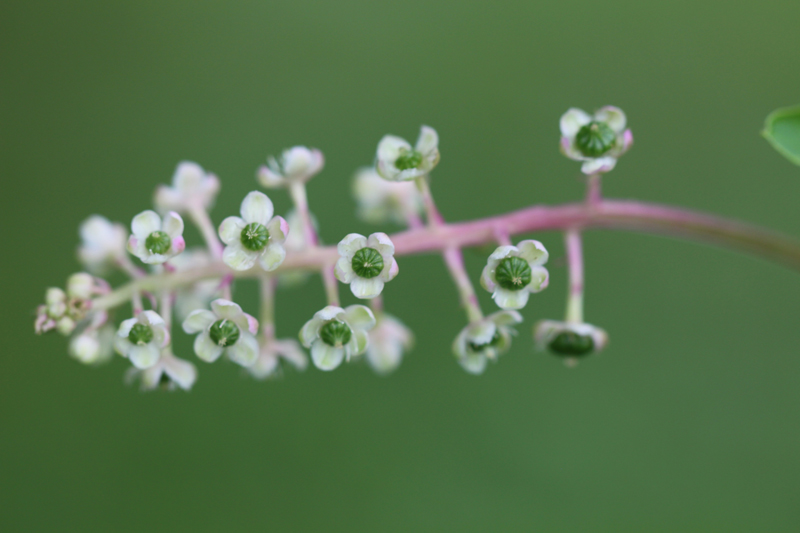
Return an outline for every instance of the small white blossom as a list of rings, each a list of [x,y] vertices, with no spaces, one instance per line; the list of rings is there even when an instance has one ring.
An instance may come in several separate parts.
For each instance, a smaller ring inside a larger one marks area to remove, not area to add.
[[[357,298],[368,299],[378,296],[383,289],[385,283],[393,279],[400,271],[394,256],[394,246],[389,237],[384,233],[373,233],[367,238],[359,234],[353,233],[346,236],[338,245],[338,251],[341,257],[336,263],[335,272],[336,278],[343,283],[349,284],[352,292]]]
[[[156,364],[146,369],[131,368],[126,372],[125,381],[129,384],[137,379],[141,380],[141,390],[146,391],[154,390],[160,386],[168,390],[174,390],[178,388],[189,391],[197,378],[197,371],[194,365],[169,353],[164,353]]]
[[[185,242],[183,237],[184,223],[179,214],[173,211],[168,212],[162,219],[157,213],[151,210],[147,210],[134,216],[131,227],[133,234],[128,238],[127,248],[129,252],[137,257],[146,264],[162,264],[183,251],[185,247]]]
[[[200,165],[192,162],[181,162],[177,167],[172,179],[172,186],[161,185],[157,188],[154,201],[156,208],[163,212],[171,211],[184,212],[194,209],[208,209],[214,204],[215,198],[220,188],[220,181],[214,174],[206,173]]]
[[[280,368],[279,363],[282,358],[300,371],[305,370],[308,364],[308,358],[298,342],[292,339],[271,339],[262,343],[258,358],[254,364],[246,369],[250,374],[257,379],[265,379],[278,374]]]
[[[580,109],[570,108],[560,119],[561,140],[560,145],[562,153],[571,159],[584,162],[581,169],[584,174],[588,175],[608,172],[613,169],[618,158],[630,148],[633,142],[633,137],[630,129],[626,129],[626,117],[621,109],[611,106],[606,106],[597,111],[593,116]]]
[[[276,270],[283,262],[286,254],[283,244],[289,232],[289,226],[281,216],[273,217],[274,209],[271,200],[262,192],[254,191],[246,196],[241,205],[241,218],[233,216],[226,218],[219,227],[220,238],[227,245],[223,253],[223,261],[234,270],[244,271],[252,268],[257,260],[265,271]]]
[[[407,225],[409,217],[418,217],[423,207],[421,197],[414,183],[405,181],[399,182],[388,181],[380,176],[374,168],[369,167],[360,169],[354,177],[353,186],[353,195],[357,201],[358,209],[357,213],[360,218],[370,223],[383,223],[389,221],[402,225]]]
[[[108,361],[112,356],[115,337],[114,327],[109,324],[99,329],[88,329],[83,332],[72,337],[70,341],[68,351],[71,356],[82,363],[92,365],[101,364]]]
[[[35,323],[35,331],[40,334],[53,329],[64,335],[70,335],[78,323],[86,317],[90,309],[90,301],[93,296],[105,291],[99,279],[87,273],[75,273],[68,279],[66,291],[53,287],[47,289],[45,297],[45,304],[38,306]]]
[[[300,339],[304,347],[311,349],[312,360],[317,368],[327,371],[335,369],[346,359],[359,355],[365,351],[368,345],[369,341],[367,332],[375,326],[375,318],[370,309],[362,305],[352,305],[344,309],[336,306],[328,306],[317,312],[312,319],[307,322],[300,331]]]
[[[438,163],[440,156],[438,148],[438,134],[432,127],[422,126],[416,145],[412,148],[407,141],[399,137],[391,135],[384,136],[378,145],[377,154],[376,170],[383,178],[392,181],[401,181],[412,180],[428,174]]]
[[[316,149],[310,149],[304,146],[297,146],[284,150],[279,160],[272,156],[268,158],[268,164],[260,168],[257,176],[260,183],[266,188],[278,188],[285,187],[291,182],[306,182],[322,170],[324,163],[323,153]]]
[[[410,350],[414,342],[413,332],[398,319],[386,313],[379,313],[377,324],[369,333],[369,343],[365,355],[368,363],[376,373],[383,375],[393,372],[401,363],[404,353]]]
[[[590,355],[600,351],[608,344],[608,335],[603,329],[586,323],[576,323],[548,320],[544,320],[537,323],[534,327],[534,336],[538,350],[547,349],[557,356],[566,358],[568,362],[573,362],[578,358]]]
[[[489,359],[495,360],[501,354],[509,349],[511,342],[511,336],[517,332],[510,326],[522,322],[522,316],[517,311],[499,311],[481,320],[466,326],[459,334],[454,341],[452,349],[460,365],[468,372],[474,374],[479,374],[483,373]]]
[[[210,363],[215,361],[224,353],[237,364],[247,367],[255,363],[259,353],[259,347],[255,335],[258,329],[258,321],[250,315],[243,312],[239,305],[231,301],[223,299],[218,299],[211,302],[211,310],[197,310],[191,313],[182,324],[184,331],[188,334],[198,333],[194,343],[194,351],[199,358]]]
[[[118,223],[113,223],[99,215],[92,215],[81,224],[79,232],[82,241],[77,252],[79,260],[90,272],[101,273],[107,270],[108,265],[124,254],[128,235],[124,227]]]
[[[157,363],[161,355],[161,350],[170,344],[170,336],[163,318],[153,310],[146,310],[139,313],[137,317],[123,321],[118,330],[114,345],[118,353],[128,358],[135,367],[142,369],[150,368]]]
[[[500,246],[490,255],[481,277],[481,284],[487,291],[492,292],[492,297],[501,309],[522,309],[526,304],[530,294],[539,292],[547,287],[549,283],[549,272],[543,265],[547,262],[549,255],[543,244],[535,240],[520,241],[517,246]]]

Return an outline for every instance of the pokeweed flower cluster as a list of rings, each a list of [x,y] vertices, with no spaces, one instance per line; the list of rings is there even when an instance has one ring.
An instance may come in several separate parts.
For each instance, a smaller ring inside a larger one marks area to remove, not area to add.
[[[153,206],[134,216],[129,227],[94,214],[81,225],[77,257],[86,270],[69,276],[65,288],[49,288],[36,312],[35,332],[55,331],[69,337],[68,353],[81,363],[93,365],[109,361],[115,352],[130,362],[127,381],[139,380],[143,389],[191,389],[198,376],[197,366],[227,358],[258,380],[275,376],[288,366],[302,371],[310,365],[326,372],[363,359],[378,375],[394,372],[414,345],[414,336],[403,320],[384,311],[382,294],[399,273],[403,255],[428,251],[441,254],[467,317],[464,328],[453,332],[452,355],[467,373],[480,374],[510,348],[526,308],[535,308],[531,298],[549,286],[548,249],[541,241],[529,237],[512,243],[512,236],[554,229],[563,230],[569,279],[565,319],[542,318],[530,329],[536,347],[562,358],[568,366],[607,347],[608,336],[603,329],[583,321],[584,271],[582,235],[586,227],[614,227],[684,236],[756,251],[795,265],[800,264],[800,248],[791,239],[741,223],[658,205],[603,199],[600,180],[632,146],[633,138],[623,111],[608,105],[591,114],[570,108],[560,119],[562,154],[581,163],[587,186],[586,200],[554,207],[536,206],[492,217],[460,223],[446,223],[431,194],[431,176],[440,161],[439,136],[433,128],[423,125],[415,144],[390,134],[378,141],[374,165],[356,170],[352,186],[357,215],[368,223],[400,223],[409,229],[400,233],[346,234],[333,246],[321,245],[317,220],[310,211],[306,185],[324,169],[324,156],[319,150],[297,145],[272,158],[256,172],[256,181],[265,188],[287,190],[294,208],[279,217],[268,194],[255,189],[243,198],[239,212],[214,225],[208,215],[220,190],[220,180],[194,162],[179,163],[170,184],[157,187]],[[275,291],[299,285],[316,273],[322,277],[327,305],[321,309],[305,309],[309,318],[296,335],[278,339],[275,320]],[[478,279],[497,309],[485,315],[463,260],[462,248],[495,244]],[[254,277],[259,283],[260,307],[253,317],[233,298],[233,280]],[[184,217],[198,228],[205,246],[185,248]],[[194,337],[191,352],[174,353],[172,340],[176,328]],[[341,307],[338,284],[345,284],[361,303]],[[103,278],[116,269],[131,279],[115,289]]]

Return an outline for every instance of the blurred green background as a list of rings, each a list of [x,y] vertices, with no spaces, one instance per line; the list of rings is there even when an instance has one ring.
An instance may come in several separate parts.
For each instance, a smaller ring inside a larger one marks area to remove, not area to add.
[[[800,4],[795,0],[750,3],[725,1],[391,2],[6,2],[0,3],[0,160],[3,272],[0,373],[0,531],[797,531],[800,526],[800,333],[797,326],[800,275],[756,258],[658,237],[606,232],[587,233],[587,320],[608,329],[612,341],[608,351],[573,370],[531,348],[530,326],[536,319],[562,317],[566,275],[560,234],[537,234],[551,251],[551,288],[532,299],[513,349],[479,379],[462,372],[449,352],[451,340],[465,323],[453,288],[437,255],[403,258],[402,273],[385,291],[386,308],[414,328],[418,346],[394,375],[382,379],[357,363],[331,373],[286,371],[282,379],[264,383],[245,378],[234,364],[197,362],[186,336],[177,334],[176,353],[196,361],[201,376],[191,393],[142,393],[121,383],[127,360],[89,369],[70,359],[59,335],[33,336],[32,313],[48,286],[61,286],[79,266],[74,257],[78,224],[93,212],[124,222],[149,205],[155,185],[168,181],[178,160],[195,160],[221,177],[224,188],[212,215],[216,222],[236,211],[266,156],[298,143],[321,148],[327,167],[309,186],[311,207],[329,244],[349,232],[379,230],[355,220],[348,184],[355,168],[372,162],[379,137],[389,132],[414,139],[422,122],[440,131],[442,159],[432,179],[442,213],[451,221],[485,216],[529,205],[573,200],[583,195],[578,165],[557,153],[558,117],[569,107],[620,106],[627,112],[637,143],[605,181],[606,194],[701,208],[800,235],[800,169],[786,162],[757,134],[771,109],[800,102]],[[300,290],[279,293],[278,334],[291,337],[324,301],[318,278]],[[256,310],[251,285],[241,282],[237,291],[246,310]],[[468,266],[476,282],[485,256],[468,252]],[[280,213],[290,205],[284,194],[271,192]]]

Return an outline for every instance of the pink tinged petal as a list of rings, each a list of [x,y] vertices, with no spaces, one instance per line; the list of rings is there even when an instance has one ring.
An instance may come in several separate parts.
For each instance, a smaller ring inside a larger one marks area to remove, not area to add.
[[[265,194],[258,191],[252,191],[246,196],[241,205],[241,217],[248,223],[258,223],[266,226],[268,222],[272,219],[274,211],[273,203]]]
[[[589,159],[580,152],[574,145],[574,139],[566,137],[562,137],[560,143],[560,150],[562,154],[573,160],[584,161]]]
[[[211,302],[210,306],[215,315],[219,318],[235,321],[244,314],[240,306],[234,302],[229,300],[220,298]]]
[[[152,232],[161,230],[161,219],[155,211],[148,210],[138,214],[134,217],[131,225],[133,234],[140,240],[144,241]]]
[[[181,236],[184,230],[184,223],[179,214],[173,211],[169,211],[163,218],[162,231],[166,232],[171,237],[174,239]]]
[[[171,258],[183,252],[185,248],[185,240],[181,235],[172,239],[171,247],[168,253]]]
[[[275,270],[282,264],[285,258],[286,254],[285,250],[281,244],[275,243],[268,245],[264,250],[259,257],[259,263],[264,270],[268,272]]]
[[[438,150],[439,138],[437,132],[431,127],[423,125],[421,128],[420,134],[416,143],[415,150],[419,152],[424,156],[433,156]]]
[[[587,161],[582,165],[581,170],[584,174],[589,175],[599,173],[605,173],[610,171],[616,166],[617,159],[613,157],[604,157],[602,158],[594,159]]]
[[[370,309],[365,306],[356,304],[349,306],[345,309],[344,316],[346,322],[354,329],[370,330],[376,325],[376,318]]]
[[[246,367],[252,366],[258,358],[259,354],[259,350],[258,343],[254,336],[243,332],[235,344],[226,348],[226,353],[231,360],[240,365]]]
[[[576,108],[570,108],[560,119],[560,129],[562,136],[573,138],[583,126],[591,122],[592,118],[583,110]]]
[[[221,240],[227,245],[234,243],[239,243],[241,240],[241,233],[244,227],[247,225],[244,220],[239,217],[231,216],[223,220],[219,227],[218,232]]]
[[[344,359],[345,353],[345,348],[337,348],[329,345],[320,340],[316,340],[311,348],[311,356],[315,366],[321,370],[326,371],[330,371],[340,366]]]
[[[378,277],[370,279],[360,278],[362,277],[356,277],[350,284],[351,291],[356,298],[365,299],[370,299],[379,295],[383,289],[385,282]]]
[[[480,282],[482,287],[489,292],[493,292],[496,287],[494,276],[494,269],[490,265],[486,265],[483,270],[480,278]]]
[[[334,272],[336,278],[341,282],[347,284],[351,283],[355,279],[356,275],[352,268],[351,261],[345,258],[341,258],[337,261]]]
[[[249,332],[254,335],[258,332],[259,327],[259,323],[257,319],[251,315],[243,312],[243,316],[246,320],[247,324],[245,328]]]
[[[317,149],[312,149],[311,152],[312,159],[311,160],[311,164],[308,170],[308,176],[312,176],[315,175],[321,171],[324,165],[324,161],[325,161],[323,153]]]
[[[149,343],[144,345],[133,345],[128,352],[128,356],[134,366],[140,369],[146,369],[151,367],[157,363],[160,356],[160,350],[154,343]]]
[[[138,318],[132,318],[125,320],[121,323],[117,333],[118,336],[127,338],[128,337],[133,326],[139,322]]]
[[[499,311],[488,316],[487,319],[493,322],[497,327],[503,327],[521,323],[523,318],[519,312],[511,310],[507,310],[505,311]]]
[[[548,262],[549,254],[543,244],[536,240],[525,240],[518,243],[517,247],[519,250],[519,256],[526,261],[532,266],[542,265]]]
[[[392,257],[391,260],[385,262],[384,268],[380,275],[380,279],[386,282],[390,281],[396,277],[399,272],[399,267],[397,261]]]
[[[195,338],[194,345],[195,354],[201,359],[207,362],[211,363],[217,360],[223,352],[223,348],[217,345],[209,336],[208,332],[204,331]]]
[[[604,349],[608,342],[608,337],[607,333],[603,329],[596,327],[592,327],[591,335],[594,343],[594,351],[598,352]]]
[[[530,295],[530,291],[524,290],[512,291],[498,287],[495,291],[492,296],[498,306],[503,309],[521,309],[526,305]]]
[[[197,369],[192,363],[175,357],[164,357],[162,360],[163,369],[173,382],[177,384],[181,388],[185,390],[190,390],[197,378]]]
[[[282,156],[283,168],[285,175],[291,179],[301,179],[307,177],[313,165],[313,158],[311,150],[304,146],[295,146],[283,152]]]
[[[260,167],[257,176],[259,183],[266,188],[279,188],[284,187],[288,183],[285,178],[265,165]]]
[[[286,239],[289,233],[289,225],[283,217],[277,216],[272,218],[266,226],[270,238],[270,242],[283,243]]]
[[[622,133],[626,126],[626,116],[622,110],[613,106],[605,106],[596,112],[594,116],[595,120],[606,123],[615,133]]]
[[[346,259],[351,260],[356,252],[361,249],[367,247],[367,239],[362,235],[356,233],[352,233],[347,235],[338,243],[337,248],[339,254]]]
[[[259,257],[258,253],[246,250],[238,243],[232,243],[226,247],[223,253],[223,262],[233,269],[239,271],[243,271],[248,270],[254,266]]]
[[[532,266],[532,272],[531,281],[527,287],[527,290],[533,293],[539,292],[547,288],[549,284],[549,272],[545,267],[539,266]]]
[[[518,248],[514,246],[506,245],[495,248],[497,249],[489,256],[489,261],[494,262],[494,267],[501,260],[507,257],[513,256],[517,256],[519,252]]]
[[[199,310],[192,311],[184,321],[182,327],[185,333],[190,334],[199,332],[204,330],[213,324],[217,318],[215,314],[211,311],[202,309],[197,309]]]

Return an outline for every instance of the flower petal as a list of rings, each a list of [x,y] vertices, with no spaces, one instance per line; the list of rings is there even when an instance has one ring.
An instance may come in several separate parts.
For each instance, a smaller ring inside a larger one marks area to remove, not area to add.
[[[146,369],[151,367],[157,363],[160,356],[160,349],[152,343],[149,343],[144,345],[133,345],[128,352],[128,356],[134,366],[140,369]]]
[[[354,353],[350,354],[353,356],[357,356],[365,352],[369,344],[369,337],[366,331],[358,329],[353,331],[353,336],[355,340],[355,346]]]
[[[260,167],[257,176],[258,180],[263,187],[268,188],[280,188],[285,186],[288,182],[283,176],[269,168],[269,166],[265,165]]]
[[[351,261],[346,258],[342,257],[337,261],[334,272],[336,278],[341,282],[347,284],[351,283],[356,276],[355,272],[353,271]]]
[[[173,239],[177,238],[182,236],[184,229],[184,223],[179,214],[173,211],[169,211],[163,218],[162,230],[168,234]]]
[[[391,261],[386,261],[383,269],[380,275],[380,279],[386,282],[390,281],[396,277],[399,272],[399,267],[397,261],[393,258],[391,258]]]
[[[352,233],[347,235],[341,240],[337,246],[338,253],[343,257],[351,261],[356,252],[361,249],[367,247],[367,238],[362,235],[356,233]]]
[[[505,310],[496,312],[488,316],[487,319],[493,322],[498,327],[508,326],[521,323],[523,319],[519,312],[512,310]]]
[[[292,364],[296,368],[299,370],[304,370],[308,364],[308,358],[298,342],[290,339],[281,340],[275,341],[276,349],[277,353]]]
[[[356,298],[365,299],[370,299],[376,297],[382,292],[384,285],[384,281],[378,277],[370,279],[355,277],[350,284],[351,291]]]
[[[233,269],[239,271],[243,271],[248,270],[253,267],[259,258],[259,254],[245,249],[237,241],[225,247],[223,254],[223,262]]]
[[[576,108],[570,108],[560,119],[560,128],[562,136],[573,138],[582,127],[592,121],[591,117],[583,110]]]
[[[532,266],[532,274],[531,281],[526,288],[529,292],[536,293],[542,291],[549,285],[549,272],[544,266]]]
[[[212,311],[201,309],[192,311],[184,321],[182,327],[185,333],[190,334],[199,332],[204,330],[216,321],[217,317]]]
[[[259,263],[264,270],[268,272],[275,270],[282,264],[285,258],[286,254],[284,247],[280,244],[276,243],[272,243],[266,247],[259,257]]]
[[[483,270],[480,278],[480,282],[482,287],[489,292],[493,292],[496,288],[496,284],[493,276],[494,270],[490,265],[486,265]]]
[[[613,106],[605,106],[596,112],[594,116],[595,120],[606,123],[615,133],[621,133],[625,130],[626,124],[626,116],[622,110]]]
[[[259,347],[256,339],[253,335],[243,332],[235,344],[226,348],[226,352],[229,358],[239,365],[247,367],[252,366],[258,358],[259,354]]]
[[[518,243],[517,247],[519,250],[519,257],[528,262],[530,266],[543,265],[548,261],[549,253],[541,242],[536,240],[525,240]]]
[[[345,321],[354,329],[372,330],[376,323],[376,318],[370,309],[363,305],[349,305],[345,310]]]
[[[345,353],[345,348],[337,348],[329,345],[320,340],[316,340],[311,348],[311,355],[315,366],[321,370],[330,371],[338,367],[342,363]]]
[[[139,322],[145,325],[156,326],[162,326],[166,323],[159,314],[154,311],[150,310],[146,310],[141,312],[137,318]]]
[[[430,156],[435,154],[438,150],[439,139],[436,130],[428,126],[423,125],[421,128],[420,134],[416,143],[415,150],[419,152],[424,156]]]
[[[269,234],[270,242],[283,243],[286,239],[289,232],[289,228],[288,224],[284,218],[279,216],[274,216],[266,226]]]
[[[393,164],[400,154],[401,150],[411,150],[411,145],[406,140],[396,136],[390,135],[385,135],[379,143],[377,151],[378,160]]]
[[[223,348],[217,345],[210,337],[206,330],[195,337],[194,346],[195,354],[201,359],[210,363],[216,361],[223,352]]]
[[[377,249],[379,253],[383,256],[384,260],[393,256],[395,252],[395,248],[387,233],[377,232],[371,234],[367,240],[367,246]]]
[[[252,191],[246,196],[241,205],[241,209],[240,213],[242,218],[248,223],[258,223],[266,226],[273,216],[274,210],[273,204],[266,194],[256,191]]]
[[[318,338],[318,334],[321,327],[324,322],[324,320],[316,316],[307,322],[306,322],[299,333],[299,337],[302,344],[307,348],[311,347],[312,343]]]
[[[505,289],[501,287],[497,287],[492,296],[498,306],[503,309],[521,309],[526,305],[530,295],[529,290],[521,290],[513,291]]]
[[[259,327],[259,323],[257,319],[251,315],[247,313],[243,313],[242,315],[246,322],[246,325],[243,327],[252,334],[255,335],[258,331]]]
[[[210,306],[215,315],[219,318],[235,321],[240,318],[243,314],[241,307],[236,303],[226,299],[219,298],[211,302]]]
[[[467,341],[469,341],[479,345],[488,344],[494,336],[497,330],[495,323],[490,320],[485,319],[468,326],[466,330]]]
[[[117,334],[120,338],[121,337],[127,338],[133,326],[139,322],[138,318],[131,318],[123,321],[120,325]]]
[[[218,232],[221,239],[226,245],[239,242],[241,241],[241,233],[244,227],[247,225],[243,219],[239,217],[231,216],[223,220],[219,227]]]
[[[516,256],[519,254],[519,250],[517,247],[509,245],[505,245],[496,248],[494,252],[489,256],[489,261],[495,262],[494,266],[501,260],[507,257],[512,256]]]
[[[584,162],[580,170],[585,174],[588,175],[599,173],[605,173],[610,171],[616,166],[617,159],[613,157],[604,157],[602,158],[594,159]]]
[[[477,353],[471,353],[457,359],[462,368],[471,374],[478,375],[482,374],[487,366],[488,360],[483,354]]]
[[[162,358],[162,362],[164,370],[173,382],[177,384],[181,388],[185,390],[190,390],[197,378],[197,371],[195,366],[189,362],[175,357],[169,356]]]
[[[152,232],[161,230],[161,219],[155,211],[149,210],[140,213],[133,218],[131,227],[133,233],[139,240],[144,241]]]

